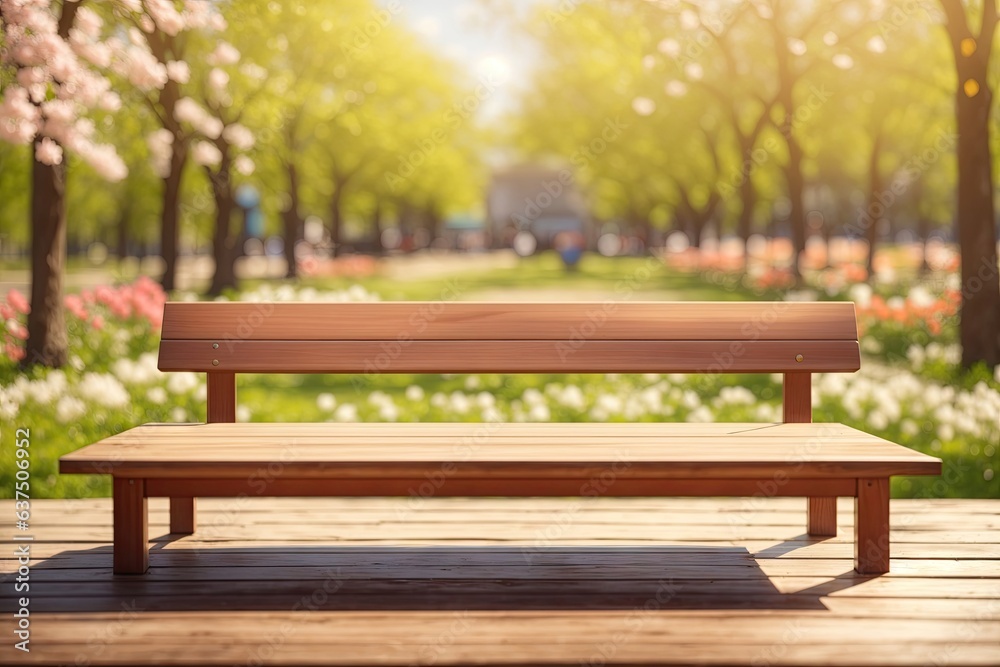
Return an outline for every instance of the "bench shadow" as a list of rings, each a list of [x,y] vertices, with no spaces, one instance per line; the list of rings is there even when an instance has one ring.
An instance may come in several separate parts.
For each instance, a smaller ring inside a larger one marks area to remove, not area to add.
[[[783,593],[761,569],[757,558],[782,555],[798,547],[777,545],[755,556],[742,547],[689,545],[677,546],[364,546],[259,544],[245,547],[184,547],[183,536],[165,535],[152,539],[149,569],[145,575],[113,575],[111,546],[66,551],[32,565],[32,610],[42,612],[107,612],[131,607],[156,611],[275,610],[319,609],[324,610],[626,610],[699,609],[826,610],[821,597],[871,579],[847,572],[817,584],[814,577],[803,578],[802,589],[786,585]]]

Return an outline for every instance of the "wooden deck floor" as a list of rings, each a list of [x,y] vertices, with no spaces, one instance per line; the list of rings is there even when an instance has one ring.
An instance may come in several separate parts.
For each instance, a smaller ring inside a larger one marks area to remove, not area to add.
[[[852,573],[852,507],[850,499],[840,501],[841,535],[831,540],[805,538],[803,499],[432,499],[217,499],[200,500],[199,533],[178,539],[167,535],[167,505],[163,499],[151,499],[151,570],[143,577],[111,574],[111,508],[109,499],[34,501],[32,509],[31,545],[30,593],[15,593],[13,501],[0,501],[0,523],[10,544],[0,555],[0,664],[126,665],[165,664],[202,665],[659,664],[772,665],[1000,665],[1000,501],[892,501],[893,572],[876,578]],[[14,650],[12,610],[19,596],[30,597],[30,654]]]

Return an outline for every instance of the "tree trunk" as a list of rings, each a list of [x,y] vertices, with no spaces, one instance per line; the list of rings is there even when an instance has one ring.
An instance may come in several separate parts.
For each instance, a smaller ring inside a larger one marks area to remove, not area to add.
[[[372,221],[374,237],[374,245],[378,254],[383,254],[385,250],[382,240],[383,228],[383,210],[381,200],[376,199],[375,207],[372,216]]]
[[[983,1],[980,29],[977,36],[970,31],[968,11],[961,0],[939,0],[947,19],[945,25],[951,44],[957,71],[956,108],[958,180],[956,224],[961,256],[962,300],[960,314],[960,339],[962,346],[962,366],[966,368],[982,362],[993,368],[1000,363],[1000,276],[998,272],[997,239],[993,193],[989,118],[993,94],[989,87],[989,66],[998,19],[997,0]]]
[[[171,156],[169,173],[163,181],[163,189],[160,250],[164,263],[164,272],[161,278],[161,284],[165,291],[170,292],[176,288],[176,277],[179,241],[179,218],[181,185],[187,156],[186,148],[182,143],[182,137],[175,135]]]
[[[46,165],[35,160],[32,151],[32,191],[31,210],[32,232],[32,257],[31,310],[28,316],[28,336],[23,366],[40,365],[59,368],[67,362],[68,342],[62,300],[63,273],[66,253],[66,210],[65,205],[66,159],[59,165]],[[35,147],[40,142],[36,138]]]
[[[237,289],[237,283],[234,264],[235,260],[234,243],[231,233],[232,214],[235,207],[230,184],[230,162],[228,154],[224,153],[218,172],[214,173],[208,170],[213,189],[216,211],[215,229],[213,237],[213,256],[215,267],[208,295],[217,296],[227,289]]]
[[[930,268],[927,257],[927,243],[930,232],[930,222],[926,215],[919,215],[917,222],[917,227],[916,231],[921,243],[921,263],[919,269],[919,276],[925,276],[930,273]]]
[[[806,236],[804,199],[805,181],[802,169],[803,152],[797,141],[790,134],[787,139],[789,154],[789,160],[786,169],[786,175],[790,205],[789,223],[791,231],[793,247],[792,268],[793,275],[797,278],[801,278],[800,257],[805,249]]]
[[[332,248],[331,252],[333,257],[337,257],[341,254],[342,214],[342,203],[343,185],[339,182],[335,182],[335,190],[330,201],[330,233]]]
[[[962,365],[967,368],[978,362],[984,362],[992,368],[1000,363],[1000,280],[998,272],[997,239],[993,197],[989,115],[992,95],[987,85],[986,66],[970,73],[981,85],[979,92],[970,98],[961,87],[966,77],[960,75],[959,88],[956,97],[958,138],[957,157],[958,166],[957,231],[961,255],[962,299],[960,329],[962,348]]]
[[[885,210],[880,200],[883,187],[879,163],[881,151],[882,137],[881,132],[877,132],[874,137],[869,159],[869,193],[867,209],[859,217],[858,223],[864,231],[864,235],[868,245],[867,270],[869,283],[873,281],[875,273],[874,264],[880,224]]]
[[[302,231],[302,222],[299,211],[299,179],[296,165],[290,161],[285,164],[288,181],[289,206],[282,214],[284,225],[284,253],[287,263],[286,278],[297,278],[297,264],[295,254],[295,247],[301,237]]]
[[[749,174],[747,174],[740,186],[740,205],[741,207],[737,224],[737,231],[738,235],[743,242],[744,250],[744,255],[746,255],[746,249],[748,241],[752,233],[752,226],[754,210],[756,203],[756,191]]]
[[[122,202],[117,225],[116,234],[116,256],[120,264],[128,257],[128,228],[131,215],[131,198],[126,194]]]
[[[430,205],[425,210],[425,218],[431,242],[432,242],[439,238],[441,231],[442,218],[436,207],[434,205]]]

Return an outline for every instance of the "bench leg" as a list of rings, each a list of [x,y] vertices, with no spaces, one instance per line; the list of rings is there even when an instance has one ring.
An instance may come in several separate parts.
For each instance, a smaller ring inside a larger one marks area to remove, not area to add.
[[[170,497],[170,533],[175,534],[191,534],[195,532],[196,526],[196,499],[189,497]]]
[[[809,497],[808,502],[808,512],[807,533],[811,536],[835,536],[837,532],[837,497]]]
[[[113,479],[113,570],[115,574],[143,574],[148,567],[148,518],[144,479],[122,478]]]
[[[889,507],[889,478],[863,478],[858,480],[857,496],[855,502],[855,570],[861,574],[883,574],[889,571],[890,558]]]

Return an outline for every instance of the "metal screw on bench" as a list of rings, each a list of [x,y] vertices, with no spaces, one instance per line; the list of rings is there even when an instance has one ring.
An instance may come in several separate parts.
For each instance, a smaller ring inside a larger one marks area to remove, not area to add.
[[[212,365],[214,366],[218,366],[219,364],[219,360],[217,359],[213,359],[212,361]]]
[[[219,343],[216,342],[212,344],[213,349],[218,349],[219,347]]]
[[[802,354],[798,354],[794,357],[797,362],[801,362],[804,360],[804,356]]]

